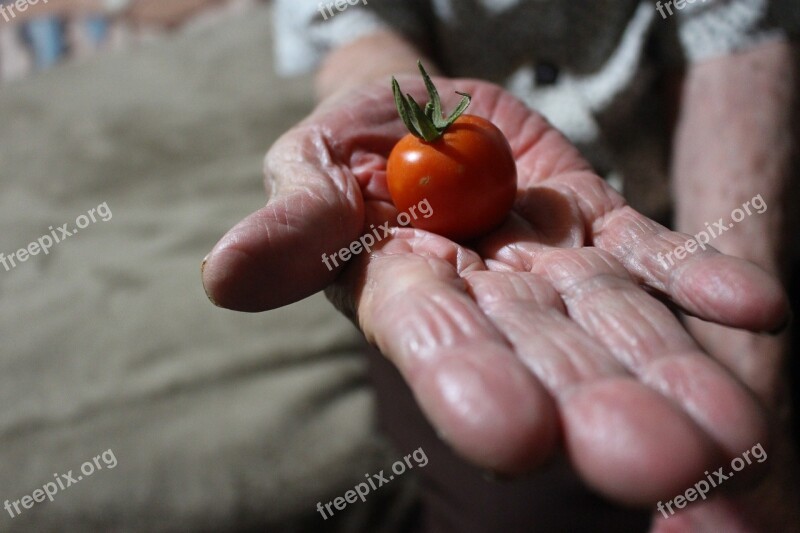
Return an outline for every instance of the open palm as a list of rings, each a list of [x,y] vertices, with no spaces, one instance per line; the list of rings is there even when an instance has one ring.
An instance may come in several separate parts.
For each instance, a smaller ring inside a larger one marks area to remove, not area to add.
[[[406,131],[397,115],[388,83],[329,100],[272,146],[266,160],[267,205],[235,226],[208,256],[203,275],[207,293],[219,306],[255,312],[285,305],[325,288],[337,307],[355,319],[368,339],[398,367],[434,427],[460,454],[476,464],[502,472],[529,470],[562,449],[586,483],[621,502],[649,503],[681,493],[709,469],[768,439],[765,418],[753,395],[721,365],[703,353],[663,301],[668,300],[689,314],[722,324],[757,331],[769,331],[781,325],[788,309],[780,284],[755,266],[708,249],[669,266],[656,258],[685,242],[687,236],[670,231],[631,209],[588,165],[568,142],[543,119],[499,87],[478,81],[437,79],[443,98],[457,90],[473,94],[471,113],[491,119],[508,137],[517,161],[520,187],[514,211],[502,228],[467,247],[418,229],[396,228],[370,253],[354,257],[345,267],[328,271],[320,257],[345,247],[378,224],[397,217],[386,188],[385,165],[389,150]],[[402,87],[424,102],[426,92],[421,82],[401,78]]]

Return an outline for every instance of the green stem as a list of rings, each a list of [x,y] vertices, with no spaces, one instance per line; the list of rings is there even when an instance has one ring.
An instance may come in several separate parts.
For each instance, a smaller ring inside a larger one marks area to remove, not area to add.
[[[430,100],[425,104],[424,109],[409,95],[404,96],[396,79],[392,77],[392,88],[398,112],[405,125],[411,133],[427,142],[433,142],[442,136],[445,132],[464,112],[471,103],[471,95],[456,91],[462,98],[458,106],[448,117],[444,118],[439,94],[434,84],[422,65],[421,61],[418,61],[418,67],[422,75]]]

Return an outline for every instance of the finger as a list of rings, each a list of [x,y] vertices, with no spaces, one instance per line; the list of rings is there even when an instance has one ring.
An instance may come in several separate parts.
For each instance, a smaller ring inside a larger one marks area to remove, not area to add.
[[[625,205],[624,199],[602,179],[581,167],[581,163],[572,152],[563,147],[563,156],[555,162],[520,175],[520,187],[526,191],[536,188],[548,188],[563,197],[565,202],[576,201],[581,220],[577,223],[586,229],[588,243],[609,252],[633,274],[637,282],[662,293],[688,314],[724,325],[760,332],[779,331],[788,321],[788,301],[778,281],[751,263],[720,254],[705,243],[690,240],[689,236],[670,231]],[[540,152],[547,153],[543,144],[532,145],[525,155],[526,159],[534,159]],[[681,246],[696,250],[687,254],[676,253]],[[551,145],[558,146],[562,139],[551,139]],[[532,225],[538,222],[528,215],[527,219]],[[550,145],[549,150],[556,154],[557,149]],[[534,169],[530,161],[526,167]]]
[[[558,436],[557,418],[549,394],[516,357],[503,337],[487,319],[467,293],[458,272],[480,267],[477,257],[443,238],[429,236],[427,240],[394,238],[371,258],[364,272],[356,276],[352,269],[338,283],[336,299],[355,293],[360,326],[369,339],[395,364],[411,388],[419,404],[441,436],[468,460],[484,467],[503,472],[519,472],[538,464],[553,452]],[[395,230],[399,236],[412,230]]]
[[[789,304],[779,281],[751,263],[721,254],[706,244],[698,245],[698,241],[687,235],[671,231],[648,219],[627,206],[609,213],[595,222],[594,244],[610,252],[636,276],[637,281],[665,294],[689,314],[724,325],[761,332],[773,331],[781,328],[788,321]]]
[[[730,374],[703,354],[672,313],[660,302],[640,289],[629,277],[627,271],[608,254],[597,249],[543,251],[534,261],[533,273],[539,274],[552,284],[564,300],[569,316],[612,354],[627,369],[648,385],[681,406],[720,448],[726,458],[731,458],[761,439],[766,439],[767,430],[762,412],[751,395]]]
[[[474,271],[464,275],[468,288],[481,309],[499,329],[520,357],[554,396],[565,396],[576,386],[589,380],[613,376],[626,376],[628,372],[609,352],[568,317],[564,302],[552,286],[540,276],[524,272],[500,272]]]
[[[527,273],[471,272],[465,278],[480,307],[509,341],[521,360],[546,386],[557,402],[560,411],[567,453],[584,480],[603,494],[628,503],[649,503],[680,491],[716,458],[714,447],[705,433],[676,405],[634,379],[601,342],[590,336],[566,315],[567,310],[557,292],[541,277]],[[677,448],[681,449],[681,461],[663,461]]]
[[[346,168],[338,164],[337,158],[325,137],[313,126],[301,126],[282,137],[270,151],[265,162],[267,179],[273,189],[273,193],[266,206],[241,221],[221,239],[204,261],[202,276],[205,289],[210,299],[219,306],[242,311],[261,311],[285,305],[321,290],[334,279],[341,267],[335,267],[332,261],[324,262],[324,257],[350,245],[358,236],[363,226],[364,212],[363,201],[357,180]]]

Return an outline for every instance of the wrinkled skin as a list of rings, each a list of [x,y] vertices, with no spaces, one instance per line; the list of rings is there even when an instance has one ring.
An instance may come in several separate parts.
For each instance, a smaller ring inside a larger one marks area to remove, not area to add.
[[[343,248],[378,224],[396,217],[385,184],[385,158],[404,132],[387,83],[329,100],[274,145],[266,158],[267,205],[238,224],[218,243],[204,263],[203,279],[209,297],[221,307],[249,311],[271,309],[300,299],[324,288],[336,306],[355,320],[369,340],[400,370],[435,429],[459,454],[478,465],[504,473],[528,471],[562,449],[587,485],[621,503],[650,505],[684,492],[711,469],[724,464],[759,442],[770,452],[768,418],[744,382],[702,351],[664,302],[668,301],[687,313],[715,323],[755,331],[773,331],[785,324],[789,306],[778,282],[755,265],[707,249],[665,268],[655,257],[684,243],[688,236],[672,232],[631,209],[547,122],[497,86],[477,81],[436,79],[437,86],[451,108],[455,89],[474,95],[470,113],[490,118],[508,137],[518,164],[520,190],[514,212],[505,225],[468,248],[436,235],[409,228],[395,228],[371,254],[364,253],[330,273],[319,258]],[[412,78],[401,79],[403,87],[424,102],[424,87]],[[756,463],[745,470],[750,476],[758,471]]]

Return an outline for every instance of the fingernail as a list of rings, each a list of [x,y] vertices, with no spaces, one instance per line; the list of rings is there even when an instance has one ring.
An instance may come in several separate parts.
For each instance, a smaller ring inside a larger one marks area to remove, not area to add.
[[[210,302],[217,307],[220,307],[218,303],[214,299],[206,288],[205,284],[205,280],[203,278],[204,270],[208,260],[211,254],[207,254],[204,258],[201,263],[201,280],[205,294]]]

